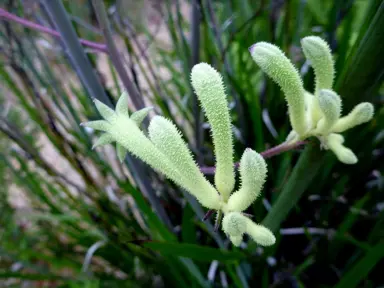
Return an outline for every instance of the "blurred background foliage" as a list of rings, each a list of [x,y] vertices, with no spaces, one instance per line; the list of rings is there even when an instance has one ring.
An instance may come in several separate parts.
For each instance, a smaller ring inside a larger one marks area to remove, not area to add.
[[[384,250],[383,144],[384,140],[383,98],[384,2],[375,0],[322,1],[312,0],[161,0],[92,0],[1,0],[1,7],[0,174],[0,287],[349,287],[379,287],[384,284],[382,273]],[[154,112],[172,119],[179,127],[201,166],[212,166],[214,162],[209,129],[189,83],[190,67],[199,62],[208,62],[222,72],[227,88],[235,138],[235,158],[239,159],[244,148],[250,147],[259,152],[282,143],[290,129],[283,95],[277,86],[264,76],[250,57],[248,47],[259,41],[268,41],[280,46],[298,68],[304,79],[306,89],[313,90],[313,73],[300,48],[300,39],[309,35],[319,35],[330,43],[336,62],[336,90],[343,98],[344,114],[361,101],[372,101],[376,109],[374,120],[355,128],[346,135],[346,144],[358,155],[359,163],[352,166],[340,164],[331,153],[319,150],[319,141],[312,140],[305,148],[286,152],[268,160],[268,178],[262,197],[250,209],[256,220],[272,228],[278,237],[277,245],[266,249],[245,240],[239,249],[231,246],[222,231],[214,232],[211,220],[202,222],[205,211],[193,198],[134,158],[128,158],[124,164],[119,164],[113,146],[91,149],[95,136],[94,131],[80,127],[79,122],[99,118],[90,98],[96,98],[112,106],[124,88],[130,93],[130,109],[134,111],[145,106],[154,106]],[[62,36],[52,37],[52,29]]]

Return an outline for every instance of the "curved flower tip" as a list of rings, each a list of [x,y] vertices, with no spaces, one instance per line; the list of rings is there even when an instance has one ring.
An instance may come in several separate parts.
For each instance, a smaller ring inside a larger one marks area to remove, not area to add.
[[[340,133],[345,131],[358,125],[365,123],[369,121],[373,118],[374,112],[374,106],[370,103],[366,102],[358,104],[347,116],[346,116],[339,119],[333,128],[332,131],[336,133]]]
[[[331,89],[333,85],[334,74],[334,64],[331,52],[328,43],[321,38],[316,36],[309,36],[302,39],[301,42],[302,48],[305,56],[311,63],[315,71],[316,81],[316,89],[315,96],[319,91],[321,89]]]
[[[259,244],[263,246],[269,246],[273,245],[276,241],[276,239],[272,232],[267,228],[261,225],[255,223],[247,217],[242,214],[238,212],[231,212],[224,216],[223,223],[223,231],[228,234],[230,239],[235,246],[237,246],[241,244],[243,234],[245,233],[249,234],[254,241]]]
[[[307,131],[308,126],[305,108],[305,98],[304,93],[305,93],[301,78],[297,70],[291,62],[279,48],[272,44],[264,42],[260,42],[251,46],[250,50],[253,60],[259,65],[261,69],[279,85],[283,92],[288,103],[290,120],[293,128],[299,135],[304,135]]]
[[[276,239],[273,233],[267,228],[261,225],[256,224],[249,220],[249,222],[247,226],[247,233],[252,237],[255,242],[263,246],[271,246],[276,243]]]
[[[338,134],[330,134],[327,138],[326,142],[326,146],[332,151],[334,152],[339,161],[340,161],[345,164],[350,164],[350,165],[358,163],[358,159],[354,153],[348,148],[341,144],[344,142],[344,137]]]
[[[264,70],[263,67],[264,65],[268,65],[268,62],[271,62],[271,60],[276,62],[283,59],[288,61],[290,63],[289,59],[285,56],[283,52],[275,45],[265,42],[260,42],[253,44],[249,49],[251,55],[256,63]]]
[[[252,53],[253,49],[256,44],[252,44],[254,45],[251,45],[248,49],[251,54],[253,53],[253,51]]]
[[[243,236],[230,236],[229,238],[233,245],[237,247],[239,247],[241,243],[243,240]]]

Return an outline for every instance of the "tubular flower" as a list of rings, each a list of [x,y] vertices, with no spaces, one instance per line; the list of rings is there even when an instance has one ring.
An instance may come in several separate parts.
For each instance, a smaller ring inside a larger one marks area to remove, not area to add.
[[[344,138],[338,134],[347,130],[357,125],[368,122],[373,118],[374,108],[371,103],[362,103],[356,106],[347,116],[341,117],[341,113],[342,105],[340,96],[335,93],[332,89],[335,72],[334,69],[334,63],[330,49],[327,43],[322,39],[316,36],[310,36],[302,39],[301,43],[304,54],[311,64],[315,73],[315,89],[314,94],[305,91],[300,76],[290,61],[279,48],[269,43],[261,42],[254,44],[249,49],[252,57],[261,69],[279,85],[285,95],[288,105],[288,110],[291,124],[293,129],[287,138],[286,142],[290,144],[314,136],[320,140],[323,148],[332,150],[338,159],[345,164],[355,164],[358,160],[352,151],[343,145]]]
[[[252,239],[261,245],[267,246],[275,244],[275,238],[271,231],[265,227],[255,223],[242,213],[247,208],[255,201],[261,190],[266,178],[267,170],[266,164],[261,155],[250,149],[246,149],[241,159],[240,166],[241,185],[239,190],[232,193],[235,182],[233,159],[233,143],[231,129],[231,124],[225,91],[221,76],[216,70],[206,63],[199,63],[192,68],[191,81],[211,126],[216,162],[215,187],[210,183],[201,172],[176,126],[169,120],[160,116],[155,116],[151,121],[148,128],[148,138],[139,128],[141,123],[151,109],[145,108],[134,113],[129,118],[127,106],[127,94],[123,93],[116,105],[115,111],[111,109],[99,101],[95,100],[96,108],[104,119],[90,122],[82,123],[82,125],[106,132],[95,142],[94,147],[116,142],[116,146],[118,158],[123,161],[127,152],[131,153],[171,180],[176,184],[190,193],[205,207],[217,211],[218,219],[224,214],[222,228],[234,245],[239,246],[245,233],[249,234]]]

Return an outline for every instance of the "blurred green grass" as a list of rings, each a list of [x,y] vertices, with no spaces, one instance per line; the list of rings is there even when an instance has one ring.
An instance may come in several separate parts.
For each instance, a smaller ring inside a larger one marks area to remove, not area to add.
[[[2,78],[0,136],[1,181],[0,192],[0,283],[10,287],[48,285],[55,287],[354,287],[377,287],[384,284],[379,269],[383,256],[383,122],[383,67],[380,56],[383,50],[383,3],[379,1],[299,1],[254,1],[167,0],[158,2],[146,1],[122,11],[121,1],[105,1],[112,38],[120,55],[109,55],[80,46],[75,37],[61,41],[5,20],[0,31],[3,55],[0,70]],[[189,82],[190,69],[196,62],[208,62],[223,74],[228,91],[235,138],[235,156],[237,161],[245,147],[250,147],[259,152],[282,142],[289,131],[284,98],[278,87],[263,75],[249,55],[248,47],[259,41],[268,41],[280,46],[300,69],[307,90],[313,90],[313,75],[300,50],[300,38],[309,35],[319,35],[331,44],[337,67],[336,90],[343,98],[344,114],[361,101],[372,101],[377,111],[371,122],[353,129],[345,139],[360,159],[358,165],[348,166],[338,163],[333,155],[319,150],[316,140],[306,146],[305,151],[290,151],[267,160],[269,173],[263,196],[251,207],[257,220],[280,232],[277,245],[264,250],[247,241],[241,249],[231,247],[222,232],[213,232],[213,223],[200,221],[205,213],[194,199],[134,159],[120,166],[112,147],[90,149],[95,135],[93,131],[84,130],[78,125],[81,121],[98,118],[90,98],[97,98],[112,106],[123,89],[131,90],[131,109],[135,111],[139,102],[154,106],[156,113],[168,117],[177,124],[201,165],[212,166],[214,162],[209,132]],[[73,34],[70,22],[79,38],[105,43],[91,1],[81,1],[81,6],[69,1],[46,1],[39,5],[27,5],[21,1],[4,1],[3,9],[41,25]],[[115,60],[120,58],[130,81],[121,81],[124,77]],[[16,193],[21,200],[15,204]]]

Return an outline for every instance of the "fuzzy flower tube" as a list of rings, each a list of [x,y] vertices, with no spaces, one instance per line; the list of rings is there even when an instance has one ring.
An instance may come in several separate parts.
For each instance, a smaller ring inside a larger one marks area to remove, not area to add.
[[[357,125],[370,121],[373,117],[374,109],[373,104],[365,102],[357,105],[347,116],[341,117],[342,105],[340,96],[332,90],[333,82],[335,73],[334,68],[334,63],[330,49],[327,43],[319,37],[313,36],[302,38],[301,43],[305,57],[310,61],[315,73],[315,88],[314,95],[304,90],[303,84],[298,72],[291,62],[277,46],[264,42],[257,43],[250,47],[251,56],[261,69],[279,85],[283,92],[287,101],[290,121],[293,129],[286,139],[286,144],[291,144],[315,135],[320,141],[321,145],[324,149],[330,149],[340,161],[346,164],[355,164],[358,160],[354,153],[348,148],[343,145],[344,138],[341,133]]]
[[[267,168],[265,161],[261,155],[250,149],[246,149],[242,156],[239,167],[241,182],[239,190],[233,191],[235,184],[235,177],[233,161],[233,144],[228,104],[221,75],[216,70],[206,63],[199,63],[192,68],[191,81],[200,102],[211,126],[216,162],[215,186],[211,184],[201,172],[176,126],[169,120],[161,116],[155,116],[151,121],[148,128],[148,138],[140,129],[140,124],[151,109],[145,108],[134,113],[129,117],[128,112],[128,95],[124,92],[117,103],[114,111],[99,101],[95,100],[96,108],[104,119],[85,123],[81,125],[106,132],[95,142],[94,147],[115,142],[119,160],[123,161],[127,152],[131,153],[171,180],[194,196],[204,207],[217,211],[218,224],[223,216],[222,228],[234,245],[239,246],[243,239],[243,235],[247,234],[256,242],[264,246],[269,246],[275,244],[275,237],[269,229],[255,223],[243,213],[256,199],[260,193],[266,178]]]

